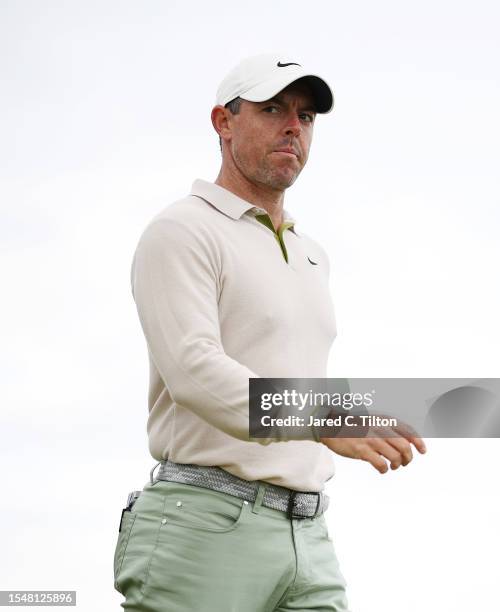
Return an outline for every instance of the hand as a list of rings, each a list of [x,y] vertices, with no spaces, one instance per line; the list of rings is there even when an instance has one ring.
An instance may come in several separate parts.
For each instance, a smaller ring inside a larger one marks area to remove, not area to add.
[[[389,461],[392,470],[408,465],[413,457],[411,443],[422,454],[426,452],[425,442],[410,428],[401,424],[394,428],[381,427],[369,427],[366,437],[347,438],[349,437],[320,438],[320,442],[326,445],[329,449],[338,454],[345,457],[359,459],[369,462],[373,467],[383,474],[389,470],[385,458]],[[394,432],[401,433],[399,437]]]

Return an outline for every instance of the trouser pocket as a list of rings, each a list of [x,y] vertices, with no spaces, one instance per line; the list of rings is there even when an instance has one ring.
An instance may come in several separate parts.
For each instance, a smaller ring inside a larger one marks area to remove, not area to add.
[[[162,487],[165,492],[165,502],[163,508],[163,516],[167,525],[171,525],[210,532],[219,533],[225,533],[238,529],[242,518],[244,506],[248,503],[237,497],[204,488],[179,483],[165,482]]]
[[[145,494],[132,510],[123,512],[121,528],[118,538],[115,556],[115,578],[114,585],[115,589],[127,598],[127,604],[138,604],[148,580],[150,562],[155,549],[162,521],[161,513],[155,508],[151,508],[151,501]]]
[[[119,527],[119,531],[114,556],[114,585],[117,590],[121,592],[119,586],[119,577],[123,562],[134,523],[137,515],[127,508],[122,509]]]

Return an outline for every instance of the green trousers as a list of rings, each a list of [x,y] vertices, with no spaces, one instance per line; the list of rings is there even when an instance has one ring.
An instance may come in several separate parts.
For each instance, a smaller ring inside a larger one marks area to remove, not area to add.
[[[284,512],[262,506],[260,502],[265,489],[265,483],[261,483],[255,503],[244,501],[234,496],[190,485],[161,481],[146,484],[131,510],[123,513],[114,556],[114,587],[126,598],[120,605],[130,612],[281,612],[306,610],[348,612],[345,585],[323,515],[310,519],[289,519]]]

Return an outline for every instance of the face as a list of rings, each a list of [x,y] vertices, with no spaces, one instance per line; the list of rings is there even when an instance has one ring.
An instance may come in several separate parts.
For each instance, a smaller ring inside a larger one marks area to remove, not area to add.
[[[228,126],[230,139],[228,143],[229,152],[235,165],[242,174],[254,184],[262,185],[281,191],[291,186],[297,178],[307,161],[312,138],[315,115],[314,101],[309,88],[305,83],[297,82],[287,87],[270,100],[259,103],[243,100],[239,112],[235,116],[229,113]]]

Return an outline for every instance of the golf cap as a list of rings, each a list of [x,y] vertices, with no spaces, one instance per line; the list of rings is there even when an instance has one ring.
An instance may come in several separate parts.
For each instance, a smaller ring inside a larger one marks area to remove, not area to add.
[[[286,55],[274,54],[261,54],[244,59],[228,73],[219,86],[216,96],[216,105],[224,106],[229,102],[238,97],[253,102],[262,102],[272,98],[286,87],[299,79],[304,79],[311,88],[312,94],[315,100],[316,112],[321,113],[327,113],[331,111],[334,102],[333,93],[330,87],[324,79],[304,68],[299,61]]]

